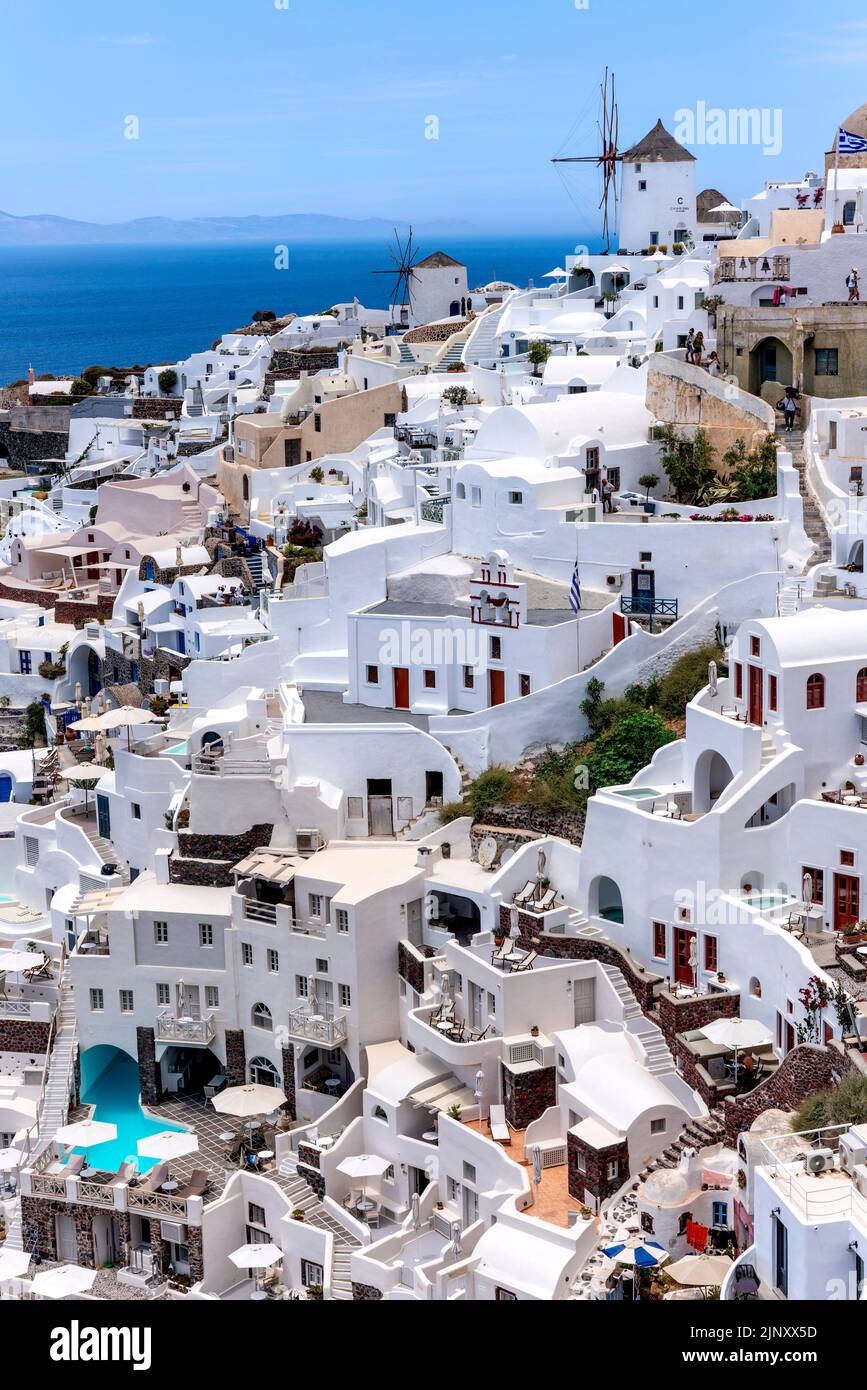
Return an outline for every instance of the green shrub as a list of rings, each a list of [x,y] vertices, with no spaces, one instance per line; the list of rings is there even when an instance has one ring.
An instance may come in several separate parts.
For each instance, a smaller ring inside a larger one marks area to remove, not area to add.
[[[439,814],[438,818],[441,825],[445,826],[462,817],[468,814],[468,810],[463,802],[445,803],[439,810]]]
[[[173,391],[178,382],[177,372],[171,368],[167,368],[158,373],[158,382],[160,389],[163,394],[168,394]]]
[[[478,818],[488,807],[511,800],[514,793],[515,779],[513,771],[505,767],[495,765],[485,771],[472,783],[469,793],[469,802],[473,816]]]
[[[91,383],[82,377],[78,377],[73,380],[70,389],[71,396],[85,396],[90,395],[92,390]]]
[[[867,1076],[855,1073],[845,1076],[838,1086],[814,1093],[805,1099],[792,1118],[790,1127],[797,1132],[839,1125],[858,1125],[867,1123]]]
[[[720,665],[724,659],[724,651],[714,643],[687,653],[677,661],[667,674],[659,680],[658,697],[655,703],[660,713],[669,718],[682,718],[686,706],[708,682],[708,665],[712,659]]]
[[[650,763],[656,751],[674,740],[675,736],[659,715],[653,712],[631,707],[631,711],[618,721],[614,727],[600,737],[593,752],[588,759],[589,776],[592,789],[627,784],[645,767]]]

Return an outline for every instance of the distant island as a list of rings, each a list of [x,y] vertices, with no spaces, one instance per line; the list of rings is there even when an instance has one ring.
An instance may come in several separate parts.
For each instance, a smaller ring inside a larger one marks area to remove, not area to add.
[[[359,220],[319,214],[286,214],[267,216],[215,217],[180,220],[164,217],[142,218],[120,223],[99,224],[45,214],[17,216],[0,211],[0,245],[26,245],[171,244],[234,243],[272,241],[277,242],[299,242],[313,239],[354,241],[383,240],[391,236],[395,228],[403,235],[410,223],[377,218]],[[420,236],[464,236],[479,232],[472,224],[456,220],[417,224],[414,229]]]

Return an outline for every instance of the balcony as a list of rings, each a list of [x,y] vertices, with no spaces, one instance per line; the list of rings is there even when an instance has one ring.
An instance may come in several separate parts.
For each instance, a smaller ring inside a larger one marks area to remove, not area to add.
[[[316,1043],[333,1049],[343,1044],[347,1037],[347,1015],[340,1014],[329,1017],[315,1013],[311,1013],[308,1009],[301,1008],[289,1011],[288,1028],[290,1036],[304,1042]]]
[[[178,1017],[167,1011],[157,1015],[155,1030],[155,1040],[161,1043],[178,1043],[186,1045],[208,1047],[214,1039],[217,1029],[214,1014],[208,1014],[200,1018]]]

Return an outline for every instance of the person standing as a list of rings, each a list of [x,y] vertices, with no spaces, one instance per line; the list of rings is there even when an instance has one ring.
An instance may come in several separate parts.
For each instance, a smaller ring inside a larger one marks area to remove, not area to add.
[[[787,432],[791,431],[794,426],[796,415],[800,413],[796,400],[791,389],[787,389],[784,396],[778,404],[777,408],[783,412],[785,423],[785,427]]]
[[[858,269],[853,267],[846,279],[846,286],[849,293],[848,303],[860,303],[860,275]]]
[[[691,364],[693,361],[693,357],[695,334],[695,330],[691,328],[687,336],[685,347],[685,358],[686,362]]]
[[[694,335],[692,360],[694,365],[701,366],[704,346],[704,333],[700,330]]]

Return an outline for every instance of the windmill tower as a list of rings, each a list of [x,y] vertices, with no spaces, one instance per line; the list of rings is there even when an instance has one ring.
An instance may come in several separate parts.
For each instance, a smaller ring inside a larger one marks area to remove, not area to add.
[[[394,230],[394,241],[389,247],[389,254],[393,264],[390,269],[373,271],[373,275],[386,275],[394,277],[395,281],[391,303],[391,323],[407,329],[413,320],[414,281],[416,277],[416,249],[414,245],[412,226],[410,226],[406,240],[402,241],[397,229]]]
[[[610,251],[612,239],[616,239],[618,227],[619,206],[618,167],[623,157],[618,148],[619,134],[619,110],[616,98],[615,74],[606,67],[603,80],[600,86],[601,111],[597,126],[599,137],[599,151],[595,154],[554,158],[552,162],[555,166],[576,164],[597,165],[602,177],[602,191],[599,207],[603,212],[602,234],[605,252]]]

